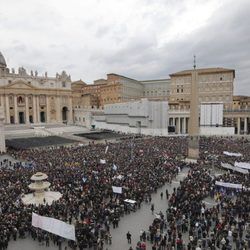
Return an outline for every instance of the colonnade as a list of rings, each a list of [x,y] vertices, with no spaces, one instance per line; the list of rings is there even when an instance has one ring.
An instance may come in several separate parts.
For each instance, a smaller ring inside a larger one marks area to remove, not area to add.
[[[175,133],[180,134],[187,134],[188,132],[188,127],[189,117],[183,117],[177,116],[179,117],[170,117],[169,120],[169,125],[171,126],[175,126],[176,130]]]
[[[236,130],[238,135],[241,134],[248,134],[249,132],[250,114],[248,118],[247,116],[241,117],[237,117],[233,119],[236,119],[236,128],[237,128]]]
[[[239,135],[242,134],[249,134],[250,132],[250,114],[248,118],[248,116],[237,117],[233,117],[230,119],[234,120],[232,127],[234,124],[235,129],[235,133]],[[175,131],[176,134],[188,134],[188,125],[189,117],[182,117],[178,116],[176,117],[169,117],[169,126],[174,126],[176,130]]]

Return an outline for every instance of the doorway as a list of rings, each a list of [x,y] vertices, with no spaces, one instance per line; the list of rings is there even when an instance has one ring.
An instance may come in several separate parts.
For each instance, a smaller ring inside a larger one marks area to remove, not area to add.
[[[24,124],[25,122],[24,116],[24,112],[19,112],[19,124]]]
[[[63,123],[67,123],[67,116],[68,108],[67,107],[63,107],[62,112],[62,117]]]
[[[10,123],[13,124],[15,123],[14,118],[14,116],[10,116]]]
[[[45,123],[45,112],[43,111],[41,112],[40,113],[40,122]]]
[[[29,122],[32,123],[33,123],[33,116],[31,114],[29,117]]]

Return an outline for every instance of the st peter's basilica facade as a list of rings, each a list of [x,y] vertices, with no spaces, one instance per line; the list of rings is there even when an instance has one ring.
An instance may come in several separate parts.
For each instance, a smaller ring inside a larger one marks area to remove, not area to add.
[[[64,71],[60,74],[57,73],[55,77],[49,77],[45,71],[44,76],[39,76],[37,71],[28,73],[26,71],[23,67],[19,68],[17,73],[14,69],[10,70],[7,66],[6,62],[0,51],[0,105],[4,113],[4,124],[21,124],[44,123],[72,123],[72,103],[71,80],[70,76]]]

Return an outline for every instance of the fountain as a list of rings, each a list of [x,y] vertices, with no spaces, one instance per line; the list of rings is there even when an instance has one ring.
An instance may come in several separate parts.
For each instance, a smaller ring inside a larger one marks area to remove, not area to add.
[[[55,201],[61,198],[62,196],[61,192],[56,192],[48,190],[50,186],[50,182],[44,181],[49,177],[44,173],[38,172],[32,176],[30,180],[35,181],[29,185],[29,189],[35,192],[27,194],[22,197],[22,201],[25,205],[34,204],[36,205],[45,204],[51,205],[53,201]]]

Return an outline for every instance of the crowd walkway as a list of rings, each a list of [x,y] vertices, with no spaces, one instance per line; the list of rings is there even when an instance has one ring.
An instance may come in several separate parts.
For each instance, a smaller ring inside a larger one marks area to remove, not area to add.
[[[155,214],[157,214],[161,211],[165,216],[168,206],[168,202],[166,198],[166,189],[168,189],[169,194],[172,194],[174,187],[176,188],[180,185],[180,181],[186,177],[189,168],[185,168],[178,174],[177,178],[172,181],[172,184],[167,183],[162,187],[157,190],[157,193],[152,193],[152,199],[151,203],[142,203],[141,209],[140,209],[135,212],[125,216],[120,219],[119,227],[115,229],[111,228],[112,241],[112,245],[106,245],[104,249],[113,250],[128,250],[130,246],[135,249],[137,243],[140,239],[140,231],[148,231],[149,226],[151,225],[153,220],[156,218]],[[129,230],[132,236],[132,240],[131,244],[127,243],[126,235]],[[151,204],[154,204],[154,212],[152,215],[151,208]],[[146,242],[147,246],[147,249],[152,249],[148,247],[151,246],[150,242]],[[163,191],[163,200],[160,195]]]

